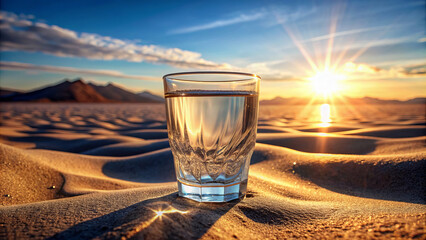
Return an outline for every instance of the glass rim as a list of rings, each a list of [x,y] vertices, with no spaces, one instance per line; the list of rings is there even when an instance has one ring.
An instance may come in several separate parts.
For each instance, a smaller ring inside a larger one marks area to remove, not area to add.
[[[210,83],[231,82],[235,82],[248,81],[256,79],[261,80],[261,77],[258,75],[249,73],[239,72],[216,71],[194,71],[192,72],[179,72],[167,74],[163,76],[163,80],[166,81],[167,79],[172,80],[191,82],[197,82],[201,83],[206,82]],[[237,79],[233,80],[221,80],[217,81],[209,80],[196,80],[186,79],[174,78],[181,75],[215,75],[213,74],[222,75],[237,75],[248,76],[252,78]]]

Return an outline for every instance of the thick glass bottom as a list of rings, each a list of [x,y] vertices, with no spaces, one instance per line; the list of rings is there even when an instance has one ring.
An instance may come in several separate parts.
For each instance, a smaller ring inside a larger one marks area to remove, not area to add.
[[[226,202],[237,199],[241,199],[245,197],[247,189],[247,179],[241,182],[229,184],[209,184],[204,185],[193,183],[186,183],[178,180],[179,196],[187,198],[194,200],[198,202]]]

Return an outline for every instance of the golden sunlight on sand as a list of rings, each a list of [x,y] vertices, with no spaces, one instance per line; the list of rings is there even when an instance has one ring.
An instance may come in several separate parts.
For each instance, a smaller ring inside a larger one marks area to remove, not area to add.
[[[178,197],[173,157],[168,142],[163,104],[4,104],[0,106],[0,202],[0,227],[3,222],[5,238],[60,239],[84,238],[113,239],[201,239],[318,238],[331,239],[339,237],[350,239],[357,238],[418,238],[424,236],[424,220],[426,211],[424,193],[425,134],[424,105],[350,106],[330,103],[305,106],[260,106],[257,141],[251,162],[247,196],[244,200],[221,204],[202,204]]]

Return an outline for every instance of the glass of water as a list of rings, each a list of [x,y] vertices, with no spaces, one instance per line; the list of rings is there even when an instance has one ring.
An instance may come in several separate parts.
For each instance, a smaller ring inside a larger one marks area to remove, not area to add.
[[[246,193],[250,159],[254,149],[257,129],[259,85],[260,77],[254,74],[231,72],[187,72],[170,74],[163,76],[166,102],[167,124],[170,145],[173,155],[179,191],[179,195],[188,198],[201,202],[224,202],[244,197]]]

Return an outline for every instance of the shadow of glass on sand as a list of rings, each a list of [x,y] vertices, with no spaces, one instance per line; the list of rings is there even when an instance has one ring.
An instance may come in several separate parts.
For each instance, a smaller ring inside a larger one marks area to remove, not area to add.
[[[151,199],[137,203],[119,210],[75,225],[66,230],[56,234],[48,239],[90,239],[94,238],[107,239],[129,238],[136,239],[197,239],[204,235],[217,220],[241,201],[237,200],[226,203],[198,203],[181,197],[177,197],[177,193],[173,193],[162,197]]]

